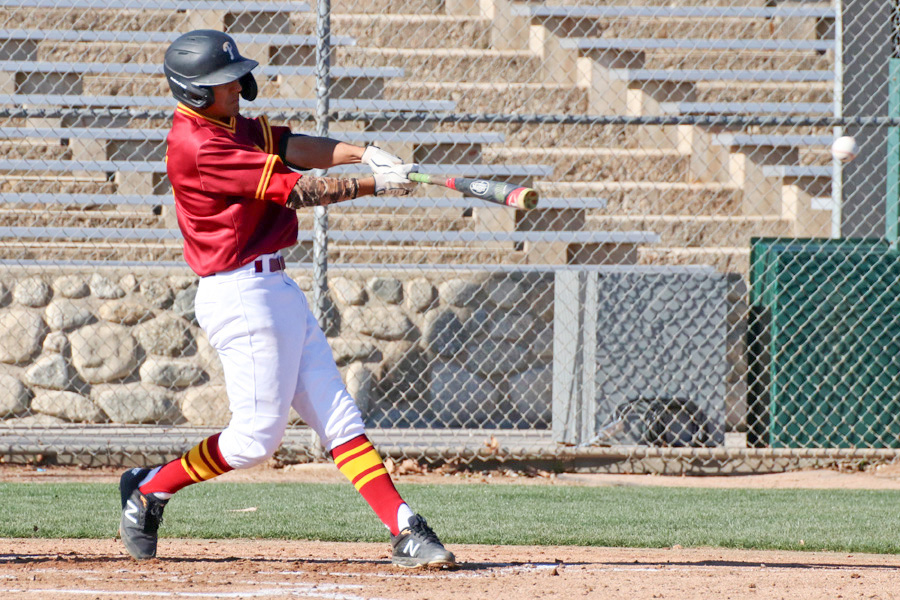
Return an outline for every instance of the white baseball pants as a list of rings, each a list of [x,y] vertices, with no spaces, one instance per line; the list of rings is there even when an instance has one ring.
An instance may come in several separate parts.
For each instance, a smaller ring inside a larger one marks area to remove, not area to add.
[[[326,338],[311,312],[305,295],[284,271],[270,271],[270,259],[279,255],[262,255],[262,272],[256,272],[253,262],[236,270],[201,278],[195,302],[196,317],[222,361],[232,417],[229,424],[219,437],[219,448],[228,464],[235,469],[251,467],[270,458],[282,441],[291,405],[318,435],[327,451],[365,432],[361,414],[342,381]]]

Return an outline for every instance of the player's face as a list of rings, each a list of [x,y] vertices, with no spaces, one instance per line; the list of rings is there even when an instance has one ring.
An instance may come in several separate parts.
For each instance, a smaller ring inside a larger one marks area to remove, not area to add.
[[[205,110],[206,114],[213,117],[220,118],[226,118],[238,116],[240,108],[239,104],[242,87],[238,80],[236,80],[228,83],[212,87],[214,95],[214,101],[212,105]]]

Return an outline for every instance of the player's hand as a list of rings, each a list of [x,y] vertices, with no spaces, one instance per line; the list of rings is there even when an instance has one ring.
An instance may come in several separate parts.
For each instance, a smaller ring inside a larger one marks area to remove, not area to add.
[[[403,164],[402,159],[375,146],[369,146],[366,147],[361,159],[361,161],[369,166],[372,170],[373,174],[378,174],[387,172],[391,168]]]
[[[374,176],[375,184],[375,195],[380,196],[386,194],[401,196],[410,194],[417,184],[408,179],[409,172],[417,172],[419,164],[409,163],[407,164],[400,164],[387,168],[381,173],[376,172]]]

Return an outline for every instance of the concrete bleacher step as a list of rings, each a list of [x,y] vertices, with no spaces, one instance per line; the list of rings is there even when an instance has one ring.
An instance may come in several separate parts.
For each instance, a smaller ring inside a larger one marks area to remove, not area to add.
[[[0,193],[53,193],[76,194],[109,194],[117,192],[117,185],[104,174],[92,174],[82,173],[76,174],[54,173],[52,177],[48,177],[45,173],[21,173],[17,174],[5,173],[0,178]]]
[[[412,49],[408,48],[382,48],[363,46],[336,48],[333,61],[337,64],[362,67],[375,66],[404,66],[407,79],[418,82],[447,82],[451,81],[466,82],[533,82],[541,66],[539,56],[527,51],[460,48]]]
[[[650,215],[638,217],[634,216],[600,215],[587,215],[585,226],[588,230],[612,231],[619,230],[650,230],[660,235],[660,245],[685,248],[698,247],[749,247],[751,237],[786,237],[792,235],[793,220],[775,216],[712,216],[704,214],[690,215]]]
[[[796,166],[803,167],[829,167],[832,162],[830,147],[834,139],[833,132],[823,133],[798,133],[782,134],[760,133],[756,134],[724,133],[712,135],[711,145],[728,148],[731,153],[741,152],[759,156],[763,153],[772,153],[777,152],[782,155],[796,148]],[[791,160],[785,156],[785,160]]]
[[[782,179],[785,184],[798,184],[802,186],[807,186],[817,182],[826,182],[830,181],[833,175],[833,167],[830,165],[811,165],[792,164],[788,165],[768,165],[762,167],[762,173],[767,177]]]
[[[202,28],[211,28],[233,32],[290,33],[290,15],[311,11],[310,4],[303,2],[249,1],[207,0],[201,3],[184,0],[159,0],[149,4],[142,0],[106,0],[100,5],[90,0],[61,0],[49,6],[40,0],[3,0],[0,4],[0,22],[8,28],[41,28],[107,30],[127,30],[186,31]]]
[[[674,149],[627,149],[584,147],[568,147],[547,148],[496,146],[483,149],[484,162],[515,163],[526,160],[537,160],[542,164],[553,166],[556,181],[639,180],[669,182],[687,181],[690,173],[690,156]]]
[[[65,30],[89,30],[98,31],[109,30],[138,31],[149,29],[156,31],[187,31],[191,30],[189,15],[169,10],[153,9],[146,5],[144,9],[133,8],[129,9],[101,8],[96,5],[81,8],[47,7],[37,10],[32,6],[11,6],[8,2],[0,7],[0,21],[5,29],[30,29],[35,28]]]
[[[712,145],[728,147],[734,149],[749,146],[756,147],[760,146],[783,147],[829,147],[833,140],[833,135],[807,135],[785,134],[781,135],[765,134],[754,134],[722,133],[713,135]]]
[[[60,29],[0,29],[0,60],[96,62],[132,62],[161,64],[167,46],[184,32],[178,31],[122,31],[118,30],[106,31]],[[314,64],[317,38],[311,35],[234,33],[232,37],[242,50],[242,54],[257,60],[262,64]],[[331,35],[331,45],[337,47],[354,44],[355,40],[346,36]]]
[[[752,70],[825,70],[833,68],[833,61],[830,56],[813,52],[770,52],[736,51],[668,50],[654,50],[645,54],[645,67],[653,69],[729,69]]]
[[[669,183],[646,181],[627,181],[565,182],[538,180],[534,186],[542,196],[572,197],[585,196],[604,198],[607,202],[606,213],[612,214],[641,216],[646,214],[667,215],[689,215],[698,214],[730,216],[742,213],[742,191],[733,185],[718,183]]]
[[[647,143],[648,127],[643,125],[577,124],[537,123],[441,123],[437,129],[441,131],[465,132],[469,131],[492,132],[504,135],[506,144],[511,146],[534,147],[562,147],[573,146],[627,149],[640,149],[648,146],[654,148],[660,145],[655,141]]]
[[[777,39],[671,38],[570,37],[560,39],[558,43],[561,49],[578,52],[579,56],[603,56],[605,60],[618,60],[625,68],[668,69],[704,69],[757,70],[764,69],[787,70],[828,70],[833,68],[832,56],[828,53],[834,49],[834,41],[830,39],[809,39],[781,38]]]
[[[202,8],[198,8],[197,2],[190,0],[155,0],[152,4],[156,9],[179,12],[188,10],[243,11],[270,12],[307,11],[311,9],[310,3],[294,0],[264,0],[260,1],[252,0],[204,0]],[[111,9],[121,10],[140,9],[146,8],[146,2],[142,0],[103,0],[102,5]],[[55,0],[53,6],[69,9],[96,9],[98,3],[94,0]],[[0,0],[0,7],[40,8],[45,10],[47,3],[43,0]]]
[[[71,149],[64,145],[60,144],[58,140],[55,143],[50,140],[43,141],[39,140],[30,140],[26,141],[20,140],[12,141],[0,140],[0,158],[9,159],[41,159],[62,160],[71,159]]]
[[[674,266],[697,265],[709,265],[714,267],[717,271],[727,273],[738,273],[746,279],[749,275],[749,263],[750,253],[749,246],[730,247],[687,248],[663,246],[654,246],[652,247],[641,247],[637,249],[639,264],[644,265],[667,265]]]
[[[563,18],[586,19],[609,18],[679,18],[704,19],[708,18],[759,19],[811,18],[818,19],[834,18],[834,8],[829,2],[788,2],[773,6],[770,1],[755,0],[737,5],[730,0],[720,0],[696,2],[692,0],[643,0],[639,2],[592,0],[573,2],[569,0],[553,0],[544,4],[517,4],[510,9],[513,15],[541,18]]]
[[[175,109],[176,102],[168,91],[164,94],[132,96],[127,94],[119,95],[38,94],[0,94],[0,105],[8,105],[31,108],[38,107],[83,107],[107,109],[136,108]],[[456,104],[451,101],[437,100],[389,100],[358,98],[335,98],[330,101],[330,108],[334,110],[363,111],[401,111],[446,112],[454,109]],[[314,110],[316,106],[316,98],[277,98],[261,95],[250,104],[245,103],[242,113],[249,117],[262,113],[273,112]],[[128,123],[135,122],[129,118]]]
[[[702,115],[722,115],[737,114],[760,115],[832,115],[834,108],[833,104],[826,102],[673,102],[660,104],[663,112],[669,114]]]
[[[30,206],[17,209],[4,204],[0,211],[0,227],[54,227],[77,228],[98,228],[109,227],[126,229],[159,227],[162,223],[160,216],[153,213],[149,207],[142,210],[124,210],[120,208],[116,210],[86,210],[81,207],[75,207],[71,210],[66,210],[54,205]]]
[[[830,148],[811,148],[801,149],[799,159],[799,164],[803,166],[809,166],[824,167],[832,165],[834,160],[831,154]]]
[[[168,243],[138,244],[129,241],[111,242],[93,240],[88,243],[72,241],[42,241],[39,245],[30,239],[15,240],[7,239],[0,239],[0,260],[33,261],[126,261],[157,262],[166,261],[184,265],[182,244],[179,240]]]
[[[490,30],[491,20],[487,18],[468,16],[420,14],[343,14],[336,12],[331,19],[332,33],[356,38],[358,46],[377,48],[408,48],[427,49],[450,48],[489,49],[491,42]],[[315,31],[315,15],[311,13],[292,14],[292,30],[299,32]]]
[[[697,17],[691,18],[669,17],[647,17],[643,18],[625,17],[600,18],[592,20],[585,17],[579,19],[581,28],[580,35],[587,37],[601,36],[609,38],[679,38],[773,40],[798,37],[797,23],[789,22],[778,23],[770,19],[720,18]],[[548,23],[545,27],[552,32],[556,24]]]
[[[785,84],[805,84],[831,82],[835,76],[832,70],[814,70],[810,71],[792,70],[755,70],[715,69],[644,69],[608,69],[612,78],[636,83],[657,82],[719,82]]]
[[[826,52],[835,48],[834,40],[827,39],[798,39],[793,36],[775,39],[765,39],[753,38],[749,39],[718,37],[708,39],[695,37],[677,38],[668,37],[662,38],[573,37],[565,38],[559,41],[562,48],[583,51],[618,51],[647,52],[654,51],[699,53],[707,51],[758,52]]]
[[[763,81],[751,82],[729,81],[708,81],[698,83],[695,101],[703,103],[755,103],[759,102],[774,103],[831,103],[833,95],[833,83],[827,81],[817,82],[802,82],[774,83]]]
[[[24,193],[4,193],[3,200],[6,206],[21,208],[39,205],[56,206],[62,208],[116,208],[116,210],[128,210],[143,206],[151,207],[175,204],[171,194],[152,195],[105,193],[39,192],[26,192]]]
[[[605,10],[640,10],[644,11],[651,10],[671,9],[697,11],[701,8],[733,11],[736,6],[733,0],[593,0],[577,0],[577,6],[583,8],[592,7],[599,7]],[[772,0],[743,0],[739,6],[746,8],[771,10],[773,6]],[[572,0],[548,0],[542,4],[549,9],[550,7],[559,8],[569,6],[574,4]],[[800,0],[799,3],[806,7],[819,6],[823,11],[830,8],[830,4],[811,2]],[[789,6],[793,4],[793,0],[789,0],[784,6]]]
[[[397,14],[438,15],[446,14],[444,0],[355,0],[351,5],[332,5],[333,11],[350,12],[357,14]]]
[[[511,83],[500,85],[484,83],[420,82],[411,80],[385,81],[384,95],[385,99],[406,100],[419,100],[431,98],[445,98],[456,102],[458,112],[507,113],[546,113],[585,114],[588,108],[588,89],[572,85],[559,85],[536,83]]]
[[[542,25],[552,32],[565,24],[578,23],[578,35],[629,38],[679,38],[766,39],[814,36],[834,20],[833,7],[817,5],[778,6],[768,7],[724,6],[550,6],[514,4],[505,15],[507,20],[516,19],[532,25]]]
[[[102,95],[111,82],[121,82],[137,89],[145,87],[158,90],[168,86],[162,74],[159,64],[120,62],[114,63],[22,61],[8,60],[0,62],[0,72],[5,78],[1,85],[5,92],[19,94],[85,94]],[[379,97],[385,80],[403,76],[403,69],[392,67],[371,67],[365,69],[335,66],[331,70],[334,97]],[[254,74],[262,82],[287,79],[287,86],[294,96],[305,97],[314,88],[315,70],[314,66],[298,65],[261,65],[254,70]],[[142,95],[148,93],[127,90],[119,87],[115,94]],[[261,92],[269,86],[262,84]],[[159,92],[148,95],[165,95]]]

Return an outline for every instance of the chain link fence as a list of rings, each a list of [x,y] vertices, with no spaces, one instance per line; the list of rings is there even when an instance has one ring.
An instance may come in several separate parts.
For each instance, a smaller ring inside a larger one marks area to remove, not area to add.
[[[900,317],[896,259],[900,146],[896,7],[886,1],[677,0],[512,2],[507,0],[197,0],[0,0],[0,453],[6,461],[46,457],[79,464],[141,464],[173,457],[229,422],[228,403],[218,360],[193,318],[196,277],[185,267],[164,163],[166,135],[174,107],[161,67],[164,49],[180,34],[199,27],[223,30],[233,35],[243,55],[258,60],[259,99],[243,105],[243,114],[357,144],[374,144],[420,164],[421,172],[505,181],[537,189],[539,209],[520,212],[424,184],[406,198],[366,198],[300,213],[300,240],[286,254],[288,271],[308,294],[376,444],[388,456],[442,462],[541,460],[572,466],[615,462],[624,470],[647,470],[652,458],[724,472],[737,462],[763,469],[794,460],[893,459],[900,444]],[[317,441],[297,417],[286,438],[282,455],[297,460],[321,459]],[[862,153],[850,164],[831,159],[830,142],[841,135],[855,135]],[[356,165],[329,171],[329,175],[364,175]]]

